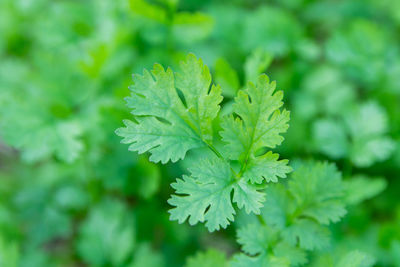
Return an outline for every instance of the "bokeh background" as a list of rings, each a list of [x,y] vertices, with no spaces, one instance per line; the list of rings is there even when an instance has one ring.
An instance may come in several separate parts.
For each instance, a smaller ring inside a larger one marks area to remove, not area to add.
[[[233,0],[229,1],[193,0],[0,0],[0,267],[85,266],[140,267],[182,266],[197,251],[213,247],[230,254],[239,250],[235,240],[235,225],[216,233],[208,233],[203,225],[192,227],[169,221],[167,200],[171,192],[170,183],[184,172],[181,163],[162,166],[148,162],[147,156],[129,152],[114,132],[130,114],[122,99],[129,94],[132,73],[140,73],[157,62],[174,68],[190,52],[203,59],[210,68],[215,82],[221,85],[227,102],[248,82],[260,73],[267,73],[285,93],[286,106],[291,112],[290,128],[279,151],[284,159],[313,158],[335,162],[349,184],[348,195],[349,211],[344,220],[332,227],[334,250],[361,249],[376,258],[377,266],[400,266],[400,1],[396,0]]]

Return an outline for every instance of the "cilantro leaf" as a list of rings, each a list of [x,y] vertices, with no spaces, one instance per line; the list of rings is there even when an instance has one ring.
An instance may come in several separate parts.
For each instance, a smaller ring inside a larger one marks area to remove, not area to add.
[[[212,141],[212,122],[219,110],[219,104],[222,99],[220,87],[212,86],[210,90],[211,78],[208,68],[193,55],[189,54],[185,62],[181,63],[181,71],[174,75],[171,69],[164,70],[161,65],[155,64],[151,73],[145,70],[142,76],[134,75],[134,84],[130,88],[132,94],[126,100],[137,122],[126,120],[124,122],[126,127],[117,129],[116,133],[124,138],[122,142],[130,145],[129,149],[141,153],[149,151],[151,154],[150,161],[165,163],[169,161],[175,162],[179,159],[183,159],[187,151],[194,148],[205,146]],[[178,90],[183,94],[184,101],[179,97]]]
[[[290,262],[292,266],[304,263],[307,261],[305,253],[301,248],[296,247],[281,240],[278,230],[265,225],[255,224],[248,224],[237,231],[237,240],[241,247],[242,251],[252,257],[242,256],[236,257],[236,261],[238,258],[242,261],[258,261],[262,262],[267,259],[272,262],[276,261],[284,263]]]
[[[255,255],[261,253],[263,253],[268,250],[270,243],[274,243],[277,238],[276,232],[270,228],[266,227],[262,227],[257,224],[249,224],[244,227],[240,228],[237,233],[237,240],[240,245],[242,250],[246,253],[250,255]]]
[[[280,134],[285,132],[288,128],[289,112],[285,110],[281,112],[279,109],[283,104],[282,99],[284,94],[280,91],[274,93],[275,87],[275,82],[269,82],[267,75],[261,75],[258,80],[256,85],[250,82],[245,90],[239,91],[238,95],[235,99],[234,112],[237,116],[236,118],[232,115],[226,118],[222,123],[223,130],[221,134],[223,141],[227,143],[226,148],[230,155],[230,159],[242,161],[243,166],[241,172],[245,178],[249,180],[253,183],[261,183],[264,179],[267,181],[276,181],[278,177],[286,177],[286,173],[291,170],[287,165],[288,161],[279,161],[276,154],[267,154],[263,156],[258,156],[257,152],[266,147],[273,148],[282,142],[283,138]],[[265,166],[270,166],[277,169],[271,170]],[[269,173],[263,173],[267,169]]]
[[[291,266],[300,266],[306,263],[307,263],[307,259],[305,251],[298,247],[290,245],[289,244],[284,242],[279,242],[274,249],[274,255],[281,258],[285,258],[289,260],[291,264]]]
[[[385,110],[376,103],[371,101],[363,104],[356,108],[344,118],[352,139],[352,146],[350,156],[355,165],[361,167],[367,167],[373,164],[373,163],[386,160],[392,154],[395,149],[395,143],[391,138],[386,135],[388,131],[388,119]]]
[[[290,244],[295,246],[298,242],[300,247],[308,250],[312,250],[316,249],[318,250],[323,249],[328,247],[330,239],[330,233],[328,229],[311,220],[305,219],[300,219],[295,221],[292,225],[283,230],[282,236],[286,242]]]
[[[246,80],[246,81],[250,81],[255,82],[259,76],[261,74],[266,70],[271,63],[273,58],[272,58],[271,54],[268,53],[262,49],[258,48],[260,49],[255,49],[251,54],[246,60],[245,64],[244,69]]]
[[[99,266],[103,265],[109,262],[115,265],[121,265],[129,256],[132,252],[135,245],[135,231],[133,222],[126,207],[119,202],[115,201],[104,201],[92,209],[89,215],[81,225],[76,245],[77,250],[80,256],[88,263]]]
[[[147,243],[141,243],[135,250],[133,260],[128,266],[129,267],[139,267],[143,266],[154,267],[161,267],[165,266],[164,260],[162,256],[158,251],[154,251],[151,247],[151,245]]]
[[[181,223],[189,217],[189,222],[192,226],[197,223],[206,221],[206,225],[210,231],[218,230],[221,225],[224,229],[233,219],[235,211],[231,203],[230,196],[232,189],[232,180],[229,165],[221,160],[217,159],[213,161],[204,161],[188,170],[192,173],[192,177],[183,176],[183,179],[179,179],[171,185],[177,193],[185,196],[172,195],[168,202],[170,204],[177,207],[170,210],[171,220],[177,220]]]
[[[364,175],[356,175],[345,181],[344,182],[346,194],[346,201],[348,204],[355,205],[360,203],[365,200],[372,198],[381,193],[386,188],[387,184],[386,180],[382,178],[371,178]]]
[[[241,253],[242,254],[235,254],[231,262],[231,266],[234,267],[252,266],[257,267],[266,267],[264,266],[273,267],[290,267],[290,262],[286,258],[276,257],[272,255],[268,255],[264,254],[254,257],[249,256]]]
[[[322,163],[318,162],[316,163],[307,163],[303,165],[293,173],[292,178],[289,182],[289,191],[294,197],[297,203],[299,213],[312,218],[323,224],[329,224],[329,222],[336,222],[347,213],[343,203],[342,198],[344,195],[344,187],[341,178],[341,174],[337,169],[334,164]]]
[[[234,97],[236,94],[240,86],[239,79],[237,72],[232,68],[226,60],[222,58],[218,58],[215,65],[215,79],[217,83],[221,86],[223,95],[227,97]]]
[[[259,192],[243,181],[237,181],[232,175],[229,164],[221,159],[217,158],[213,160],[204,160],[189,169],[191,176],[184,176],[171,185],[176,191],[177,195],[173,195],[167,202],[176,208],[170,209],[171,220],[177,220],[180,224],[189,217],[189,222],[192,226],[197,223],[206,221],[206,226],[210,231],[219,230],[220,227],[225,228],[234,218],[235,211],[231,202],[237,202],[239,208],[245,207],[247,212],[259,213],[264,199],[264,194]],[[231,199],[231,193],[234,189],[233,199]]]
[[[357,250],[348,252],[344,257],[343,256],[340,260],[335,266],[340,267],[370,267],[374,265],[375,261],[372,257],[365,253]]]
[[[225,255],[221,252],[217,250],[213,249],[209,249],[208,251],[202,252],[197,253],[195,256],[189,257],[185,265],[185,267],[212,267],[216,266],[223,267],[228,267],[228,262]]]

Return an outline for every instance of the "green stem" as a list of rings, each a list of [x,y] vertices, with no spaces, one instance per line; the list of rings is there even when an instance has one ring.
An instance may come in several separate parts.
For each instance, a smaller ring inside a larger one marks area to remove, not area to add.
[[[262,214],[258,214],[257,217],[257,218],[261,225],[266,226],[266,223],[264,219],[261,215]]]
[[[216,154],[216,156],[222,159],[224,159],[222,155],[213,145],[208,143],[209,142],[204,141],[209,149]]]
[[[225,160],[225,159],[219,151],[211,144],[203,140],[203,141],[212,152],[219,158]],[[241,175],[236,173],[234,169],[231,166],[230,168],[231,172],[233,173],[236,180],[239,180],[241,177]]]
[[[344,167],[343,173],[345,177],[350,177],[352,174],[352,164],[350,160],[351,159],[346,159],[345,158]]]

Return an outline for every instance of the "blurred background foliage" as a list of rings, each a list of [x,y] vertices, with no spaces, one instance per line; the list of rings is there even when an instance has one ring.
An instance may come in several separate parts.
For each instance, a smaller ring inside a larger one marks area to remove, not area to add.
[[[129,114],[122,97],[127,96],[132,73],[141,73],[144,68],[151,68],[154,61],[173,68],[189,52],[193,52],[211,68],[215,83],[221,84],[228,110],[233,96],[249,81],[265,71],[285,93],[286,105],[292,115],[289,132],[285,136],[284,145],[279,150],[283,158],[302,159],[316,158],[335,162],[343,173],[347,188],[347,202],[351,205],[345,220],[333,226],[332,246],[324,253],[339,256],[351,249],[361,249],[375,258],[377,266],[400,266],[400,1],[396,0],[249,0],[220,1],[202,0],[101,0],[1,0],[0,8],[0,266],[10,267],[77,266],[124,266],[129,267],[196,266],[196,259],[208,256],[194,253],[212,248],[208,253],[217,260],[239,250],[235,240],[235,225],[216,233],[208,233],[202,225],[194,227],[169,221],[166,200],[171,192],[170,183],[184,171],[179,164],[162,166],[148,162],[146,155],[138,156],[119,143],[114,131]]]

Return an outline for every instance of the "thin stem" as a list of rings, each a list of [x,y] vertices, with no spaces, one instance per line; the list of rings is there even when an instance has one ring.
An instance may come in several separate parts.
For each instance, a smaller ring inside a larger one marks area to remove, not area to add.
[[[261,225],[266,226],[266,223],[263,217],[259,214],[257,216],[256,214],[258,221],[259,221]]]
[[[345,177],[350,177],[352,174],[352,164],[350,160],[351,159],[345,159],[344,164],[343,173]]]
[[[204,142],[211,151],[219,158],[225,160],[225,159],[219,151],[211,144],[210,144],[207,142],[203,140]],[[233,173],[236,180],[239,180],[241,177],[242,176],[237,173],[236,172],[231,166],[230,168],[231,172]]]
[[[216,156],[222,159],[224,159],[222,155],[213,145],[208,143],[209,142],[204,141],[207,145],[207,146],[210,150],[216,154]]]

